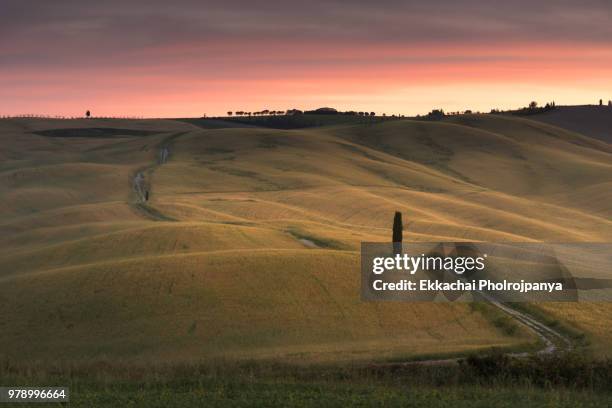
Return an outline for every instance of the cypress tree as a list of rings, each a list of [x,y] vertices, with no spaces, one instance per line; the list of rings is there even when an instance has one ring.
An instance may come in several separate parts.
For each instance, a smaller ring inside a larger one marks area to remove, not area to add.
[[[402,252],[403,228],[402,220],[402,216],[401,212],[396,211],[395,214],[393,224],[393,230],[392,239],[394,251],[395,254],[398,254]]]

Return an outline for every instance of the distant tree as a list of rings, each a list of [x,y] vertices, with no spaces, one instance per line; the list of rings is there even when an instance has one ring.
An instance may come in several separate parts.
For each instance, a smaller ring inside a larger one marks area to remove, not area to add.
[[[536,109],[538,105],[539,104],[535,101],[533,101],[529,103],[529,109]]]
[[[370,116],[376,116],[375,112],[370,112]]]
[[[396,211],[394,216],[393,227],[392,239],[394,252],[396,254],[401,253],[402,248],[403,234],[402,214],[398,211]]]
[[[232,111],[228,111],[227,114],[228,116],[232,116],[233,114],[233,112]]]
[[[438,120],[439,119],[443,118],[445,115],[445,113],[443,109],[434,109],[426,116],[430,119]],[[404,117],[404,115],[401,115],[401,117]]]
[[[86,118],[90,118],[91,114],[91,113],[88,109],[86,112]]]
[[[365,113],[361,111],[359,112],[358,113],[359,116],[363,116],[364,114]]]
[[[603,106],[603,101],[601,98],[599,101],[599,106]]]
[[[608,106],[611,107],[612,107],[612,100],[609,100],[608,102]]]
[[[467,110],[463,113],[468,114],[472,114],[472,110]]]

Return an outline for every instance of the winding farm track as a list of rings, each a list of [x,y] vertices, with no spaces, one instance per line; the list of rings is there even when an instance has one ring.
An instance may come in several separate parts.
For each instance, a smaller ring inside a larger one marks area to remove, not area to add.
[[[573,343],[568,337],[539,321],[527,314],[512,308],[507,305],[492,299],[487,299],[490,303],[520,322],[537,335],[544,343],[545,347],[533,353],[526,352],[522,353],[510,353],[511,356],[520,357],[524,357],[533,354],[551,354],[560,351],[570,351],[573,347]]]
[[[514,309],[508,305],[495,300],[482,293],[480,293],[485,299],[489,303],[512,317],[538,336],[544,345],[544,347],[536,351],[531,352],[511,353],[506,353],[509,357],[523,358],[535,355],[550,355],[559,352],[568,351],[573,348],[573,343],[568,337],[541,322],[524,312]],[[464,358],[458,357],[443,359],[431,359],[414,361],[373,364],[370,366],[379,367],[392,367],[418,365],[454,365]]]
[[[163,164],[167,163],[170,155],[170,147],[175,140],[188,132],[177,132],[166,137],[157,145],[158,149],[158,159],[155,163],[142,168],[138,169],[132,179],[132,188],[136,195],[136,201],[130,201],[129,204],[136,212],[145,218],[156,221],[175,221],[174,219],[166,216],[147,204],[150,186],[146,178],[145,174],[150,173]]]

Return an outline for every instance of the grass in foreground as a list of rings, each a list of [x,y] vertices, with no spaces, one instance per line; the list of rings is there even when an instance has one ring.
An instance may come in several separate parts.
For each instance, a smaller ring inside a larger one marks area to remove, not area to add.
[[[401,386],[360,385],[341,383],[313,383],[253,382],[247,383],[225,382],[223,383],[205,383],[189,386],[177,387],[165,385],[148,388],[140,388],[137,384],[125,385],[113,385],[97,388],[83,387],[74,390],[70,406],[105,407],[176,407],[199,406],[233,406],[237,407],[266,406],[288,406],[301,407],[330,406],[344,407],[349,406],[452,407],[583,407],[599,407],[608,406],[612,401],[610,395],[581,391],[558,389],[543,390],[523,387],[517,388],[488,388],[476,386],[460,387],[412,387],[408,384]]]
[[[612,391],[608,388],[612,377],[612,362],[587,360],[575,355],[540,357],[528,359],[513,359],[500,355],[467,358],[461,364],[448,366],[408,365],[360,366],[299,366],[268,362],[235,363],[221,362],[196,365],[142,366],[99,363],[51,366],[47,365],[14,366],[6,362],[0,366],[0,383],[24,386],[62,385],[71,387],[71,407],[109,407],[266,406],[374,406],[465,407],[594,407],[609,406],[612,402]]]

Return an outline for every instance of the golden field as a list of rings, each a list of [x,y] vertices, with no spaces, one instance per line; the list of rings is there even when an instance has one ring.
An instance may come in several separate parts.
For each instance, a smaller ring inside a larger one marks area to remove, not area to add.
[[[115,359],[167,361],[219,358],[270,358],[301,361],[377,360],[471,351],[491,347],[520,347],[537,340],[524,328],[510,335],[468,304],[363,303],[359,297],[359,246],[362,241],[389,241],[394,211],[404,213],[405,241],[490,241],[610,242],[612,235],[612,145],[543,123],[514,117],[469,114],[435,122],[404,120],[334,125],[288,130],[219,124],[207,128],[172,120],[0,120],[0,323],[0,354],[16,360],[61,359]],[[594,353],[605,356],[612,347],[612,305],[580,304],[544,305],[546,312],[586,333]],[[142,204],[131,183],[138,171],[144,173],[151,200]],[[157,157],[164,146],[169,149],[169,160],[161,165]]]

